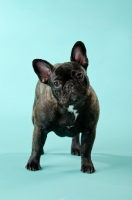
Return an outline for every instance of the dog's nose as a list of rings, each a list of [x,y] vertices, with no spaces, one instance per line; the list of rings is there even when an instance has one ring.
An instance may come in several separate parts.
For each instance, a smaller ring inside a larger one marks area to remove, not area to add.
[[[69,82],[64,85],[64,90],[68,91],[67,92],[71,91],[74,87],[74,84],[71,82]]]
[[[74,87],[73,83],[69,83],[68,86],[68,90],[70,90]]]

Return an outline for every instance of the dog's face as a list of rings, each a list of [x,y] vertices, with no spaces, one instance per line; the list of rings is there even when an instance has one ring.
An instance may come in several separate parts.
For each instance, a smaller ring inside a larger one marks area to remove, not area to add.
[[[48,84],[51,88],[53,94],[58,103],[67,107],[70,105],[76,105],[80,102],[84,100],[85,96],[86,96],[89,85],[89,81],[86,73],[86,69],[88,65],[88,60],[86,55],[86,51],[84,44],[81,42],[79,42],[74,45],[71,55],[71,61],[73,62],[68,62],[61,64],[56,65],[54,66],[52,65],[48,62],[44,60],[39,59],[35,59],[33,62],[33,67],[39,78],[42,83]]]
[[[53,69],[51,72],[48,83],[50,86],[52,90],[52,92],[57,101],[61,104],[65,105],[66,106],[79,104],[78,103],[83,100],[86,95],[89,84],[88,78],[86,74],[86,72],[83,67],[81,67],[78,63],[72,62],[69,62],[65,63],[53,68]]]

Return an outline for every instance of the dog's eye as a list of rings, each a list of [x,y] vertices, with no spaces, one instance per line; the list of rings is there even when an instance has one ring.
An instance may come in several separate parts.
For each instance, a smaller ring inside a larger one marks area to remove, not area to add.
[[[83,78],[83,74],[80,72],[76,74],[77,79],[82,79]]]
[[[58,81],[54,81],[54,85],[55,87],[59,87],[60,86],[60,82]]]

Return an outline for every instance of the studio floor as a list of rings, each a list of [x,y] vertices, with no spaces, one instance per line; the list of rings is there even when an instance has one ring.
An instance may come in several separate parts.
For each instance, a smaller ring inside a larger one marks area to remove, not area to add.
[[[35,200],[39,199],[41,200],[45,199],[52,200],[82,200],[95,200],[110,199],[115,200],[119,199],[124,200],[131,200],[132,196],[132,157],[126,156],[106,154],[96,153],[93,154],[93,160],[96,167],[96,172],[93,174],[84,174],[80,172],[80,158],[69,155],[69,153],[59,151],[55,153],[51,152],[42,157],[41,162],[42,170],[37,172],[32,172],[28,171],[24,168],[25,162],[28,158],[28,154],[0,154],[0,160],[5,164],[0,166],[1,175],[0,186],[0,200],[23,199],[27,200],[30,199]]]

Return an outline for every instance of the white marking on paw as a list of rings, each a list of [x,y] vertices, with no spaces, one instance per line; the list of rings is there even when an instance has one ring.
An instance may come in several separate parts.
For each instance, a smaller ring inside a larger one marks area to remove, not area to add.
[[[73,105],[71,105],[68,107],[68,111],[72,113],[74,113],[75,119],[76,120],[78,115],[77,110],[73,109]]]

